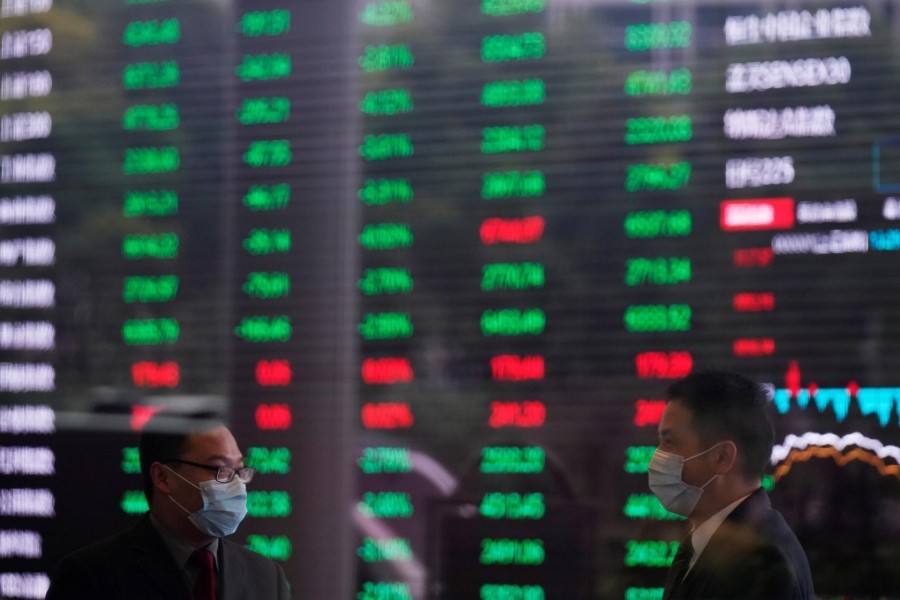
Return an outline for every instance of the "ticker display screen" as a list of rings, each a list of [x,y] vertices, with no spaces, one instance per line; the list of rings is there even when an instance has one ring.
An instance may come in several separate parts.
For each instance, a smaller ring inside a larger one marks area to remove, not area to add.
[[[6,0],[0,4],[0,597],[43,598],[55,563],[68,552],[126,528],[148,509],[139,471],[137,432],[158,411],[219,414],[228,422],[249,464],[260,473],[249,486],[249,516],[231,539],[280,563],[297,598],[373,600],[657,600],[686,525],[649,493],[647,471],[668,384],[692,372],[715,368],[743,372],[768,386],[777,440],[763,484],[805,548],[820,598],[900,596],[900,63],[900,5],[882,0]]]

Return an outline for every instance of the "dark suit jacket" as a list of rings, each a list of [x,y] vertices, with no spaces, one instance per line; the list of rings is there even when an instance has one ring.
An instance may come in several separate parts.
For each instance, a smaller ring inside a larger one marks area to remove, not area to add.
[[[721,599],[809,600],[815,597],[807,557],[796,537],[780,514],[772,508],[767,494],[760,487],[733,511],[716,531],[693,567],[681,583],[669,595],[672,600]]]
[[[144,515],[134,528],[82,549],[63,558],[57,566],[53,574],[46,600],[192,600],[192,594],[184,580],[179,567],[150,521],[148,515]],[[280,567],[271,560],[248,550],[224,538],[219,543],[219,565],[224,583],[219,600],[289,600],[290,593],[286,579]]]

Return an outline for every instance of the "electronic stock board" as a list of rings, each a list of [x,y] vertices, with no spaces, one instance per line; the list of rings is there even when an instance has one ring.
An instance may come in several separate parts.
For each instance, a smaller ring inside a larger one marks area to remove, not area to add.
[[[822,598],[900,595],[900,302],[900,6],[887,0],[1,0],[0,28],[0,597],[42,599],[54,561],[67,552],[126,527],[144,510],[134,432],[157,410],[215,411],[227,419],[257,477],[249,488],[249,516],[233,539],[281,563],[298,598],[540,600],[661,598],[665,571],[685,530],[683,522],[663,509],[647,489],[646,473],[667,384],[695,370],[725,367],[768,384],[778,431],[766,487],[804,545]]]

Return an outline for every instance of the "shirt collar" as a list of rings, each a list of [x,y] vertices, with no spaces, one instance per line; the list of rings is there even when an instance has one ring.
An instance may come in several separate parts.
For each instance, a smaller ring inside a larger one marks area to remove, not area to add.
[[[185,568],[191,556],[196,549],[192,546],[184,542],[160,523],[151,512],[149,518],[151,523],[165,543],[170,553],[180,568]],[[218,554],[219,538],[215,538],[206,547],[213,554],[216,571],[219,569],[218,560]]]
[[[691,543],[694,551],[689,566],[688,571],[693,567],[701,553],[702,553],[713,535],[734,509],[753,493],[751,492],[730,504],[716,513],[692,531],[690,537]]]

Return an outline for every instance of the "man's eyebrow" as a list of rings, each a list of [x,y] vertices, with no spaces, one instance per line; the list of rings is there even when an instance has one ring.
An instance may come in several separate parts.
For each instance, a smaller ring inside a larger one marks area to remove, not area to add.
[[[232,458],[224,455],[214,455],[207,458],[211,461],[220,460],[224,462],[228,462]],[[238,455],[237,462],[243,462],[244,458],[243,455]]]

